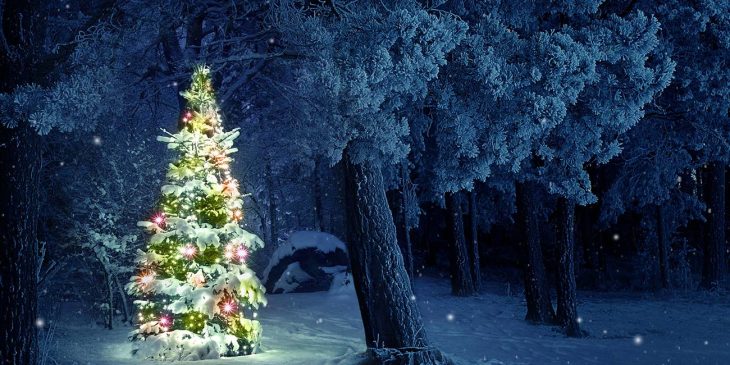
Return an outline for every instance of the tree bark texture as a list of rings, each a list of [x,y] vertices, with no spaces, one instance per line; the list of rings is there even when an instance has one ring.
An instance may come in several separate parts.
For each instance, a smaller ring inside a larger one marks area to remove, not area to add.
[[[39,136],[23,119],[16,128],[8,129],[0,121],[0,222],[0,334],[0,362],[12,364],[36,364],[39,357],[39,348],[36,324],[37,316],[37,244],[38,194],[41,163],[41,149]],[[41,8],[40,3],[28,0],[0,1],[0,15],[2,19],[3,33],[0,55],[0,93],[10,93],[18,86],[31,83],[43,85],[48,71],[39,72],[38,65],[46,60],[42,44],[43,27],[47,24],[47,18]]]
[[[529,183],[518,183],[516,187],[518,223],[520,231],[522,232],[525,257],[524,269],[525,295],[527,306],[526,321],[537,324],[553,324],[555,320],[555,315],[550,298],[550,293],[543,258],[540,236],[540,224],[534,200],[534,186]]]
[[[445,197],[447,213],[449,218],[450,242],[449,252],[451,267],[451,278],[452,294],[458,296],[470,296],[475,294],[471,271],[471,266],[469,258],[469,251],[467,247],[466,236],[464,226],[462,207],[462,194],[458,192],[456,193],[447,193]]]
[[[449,362],[438,350],[430,345],[425,332],[421,315],[418,308],[396,239],[395,227],[386,196],[382,173],[379,165],[371,161],[352,164],[346,150],[343,159],[346,169],[346,209],[348,213],[348,235],[347,246],[352,268],[353,277],[364,326],[366,342],[372,360],[380,364],[444,364]]]
[[[414,278],[412,270],[412,254],[410,244],[409,228],[407,226],[407,219],[405,209],[405,194],[401,187],[396,190],[391,190],[386,193],[386,196],[396,229],[396,237],[404,262],[405,267],[411,281],[412,282]]]
[[[0,250],[0,321],[3,335],[0,341],[0,358],[4,363],[15,364],[36,364],[39,352],[36,323],[37,318],[36,273],[38,201],[39,178],[41,166],[40,148],[37,135],[26,122],[13,129],[7,129],[0,124],[0,170],[4,176],[0,180]]]
[[[574,269],[575,231],[575,205],[566,199],[561,197],[557,201],[557,212],[556,233],[558,261],[557,300],[557,319],[559,323],[564,329],[567,335],[571,337],[582,337],[582,332],[578,323],[576,285]]]

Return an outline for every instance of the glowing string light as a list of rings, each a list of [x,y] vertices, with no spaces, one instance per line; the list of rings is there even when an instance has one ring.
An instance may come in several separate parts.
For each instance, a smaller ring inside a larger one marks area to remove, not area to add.
[[[237,180],[229,178],[228,178],[224,181],[223,186],[223,193],[226,194],[230,196],[235,196],[239,194],[238,189],[239,185]]]
[[[225,258],[230,260],[234,258],[235,254],[234,253],[234,249],[232,245],[227,245],[229,246],[226,246],[225,252],[224,254]]]
[[[241,221],[243,218],[243,213],[241,209],[236,208],[232,210],[231,215],[233,220],[237,222]]]

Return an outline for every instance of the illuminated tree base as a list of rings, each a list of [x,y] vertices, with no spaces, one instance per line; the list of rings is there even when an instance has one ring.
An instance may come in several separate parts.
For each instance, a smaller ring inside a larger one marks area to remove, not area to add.
[[[169,361],[217,359],[221,357],[229,357],[249,355],[257,352],[259,347],[261,332],[253,333],[247,338],[239,338],[229,334],[222,333],[209,336],[202,336],[186,330],[176,330],[159,334],[147,336],[134,342],[135,346],[133,353],[135,357],[148,360]]]

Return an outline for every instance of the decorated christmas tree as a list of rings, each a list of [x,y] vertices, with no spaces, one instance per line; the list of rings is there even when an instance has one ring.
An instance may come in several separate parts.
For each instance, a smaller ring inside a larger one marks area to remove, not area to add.
[[[262,329],[256,319],[258,306],[266,304],[265,289],[246,263],[251,252],[264,244],[259,238],[241,228],[240,223],[243,217],[242,201],[238,183],[229,172],[234,139],[240,134],[238,128],[224,133],[208,67],[198,67],[194,72],[190,89],[182,94],[187,101],[187,108],[182,114],[179,132],[157,138],[179,154],[179,158],[169,165],[166,185],[162,186],[158,210],[148,221],[139,222],[151,235],[146,252],[140,252],[138,260],[139,270],[127,286],[128,292],[136,297],[138,328],[130,334],[139,356],[162,360],[187,360],[251,354],[258,348]]]

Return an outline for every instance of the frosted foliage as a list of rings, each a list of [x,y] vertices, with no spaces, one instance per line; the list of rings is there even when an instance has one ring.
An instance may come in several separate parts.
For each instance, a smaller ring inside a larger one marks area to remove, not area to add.
[[[726,143],[730,131],[730,69],[726,66],[730,54],[730,3],[723,1],[690,2],[674,0],[663,2],[659,5],[651,1],[639,1],[635,7],[653,15],[662,26],[659,36],[661,56],[676,61],[676,69],[669,87],[653,100],[653,110],[645,116],[643,121],[626,135],[615,178],[610,183],[601,206],[601,219],[605,225],[614,222],[625,212],[641,212],[658,205],[667,206],[667,221],[683,226],[689,219],[703,218],[705,207],[698,194],[692,192],[693,186],[701,183],[695,178],[707,163],[730,161],[730,144]]]
[[[55,128],[63,132],[68,132],[76,129],[91,130],[106,117],[116,111],[119,101],[116,97],[114,85],[115,75],[110,68],[103,66],[92,68],[81,67],[74,73],[55,83],[49,88],[43,88],[37,85],[27,85],[16,88],[11,94],[0,94],[0,111],[4,112],[0,122],[9,127],[15,127],[20,122],[27,122],[40,134],[45,135]]]
[[[410,148],[405,140],[409,132],[409,120],[397,112],[408,103],[422,99],[427,93],[429,81],[437,77],[440,67],[446,64],[446,55],[465,35],[466,25],[453,16],[439,16],[429,12],[414,1],[398,1],[392,11],[371,2],[356,2],[349,4],[348,17],[334,21],[310,16],[298,9],[294,1],[281,1],[276,12],[277,24],[285,41],[292,45],[307,45],[300,50],[311,57],[298,61],[293,65],[297,70],[296,86],[300,95],[307,95],[311,105],[305,105],[308,116],[327,137],[323,139],[317,134],[315,143],[324,140],[329,144],[324,147],[333,163],[339,159],[347,146],[355,162],[366,159],[381,159],[385,162],[404,157]]]
[[[433,82],[433,109],[427,110],[426,121],[414,137],[423,141],[416,144],[424,155],[416,162],[423,171],[423,182],[437,197],[443,192],[472,189],[474,180],[485,180],[509,174],[520,180],[535,180],[553,194],[564,196],[578,203],[595,202],[586,168],[587,163],[604,164],[621,152],[619,137],[635,126],[644,115],[644,108],[671,80],[674,64],[670,59],[657,57],[659,23],[655,18],[636,11],[624,17],[598,15],[598,2],[587,2],[574,6],[565,3],[539,2],[514,7],[500,2],[470,3],[452,9],[470,24],[468,35],[453,51],[452,61],[441,70],[441,76]],[[571,27],[563,27],[550,13],[544,14],[546,8],[571,19]]]

